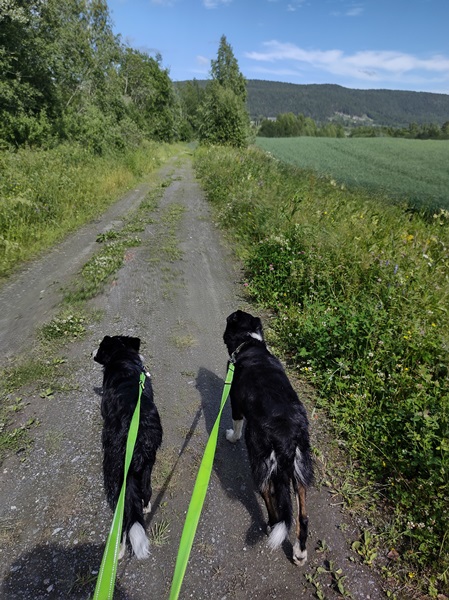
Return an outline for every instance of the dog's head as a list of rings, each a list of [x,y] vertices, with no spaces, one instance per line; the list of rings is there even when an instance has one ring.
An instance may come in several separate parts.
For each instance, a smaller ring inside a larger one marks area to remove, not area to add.
[[[239,345],[251,338],[256,339],[260,341],[264,341],[262,323],[259,317],[255,317],[250,314],[240,310],[237,310],[228,316],[226,327],[223,337],[224,342],[227,347],[229,354],[231,354],[237,349]]]
[[[135,337],[125,336],[105,336],[100,344],[98,349],[92,353],[93,359],[97,362],[104,366],[111,360],[112,356],[119,352],[128,351],[133,351],[139,354],[140,344],[140,339]]]

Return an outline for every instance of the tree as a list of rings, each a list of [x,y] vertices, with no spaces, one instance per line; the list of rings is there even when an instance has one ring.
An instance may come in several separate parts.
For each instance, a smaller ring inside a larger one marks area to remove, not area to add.
[[[95,152],[101,153],[110,148],[121,148],[129,143],[136,144],[145,136],[170,142],[177,134],[180,110],[167,69],[162,69],[160,57],[153,58],[125,47],[113,32],[106,0],[0,0],[0,140],[12,145],[44,145],[62,140],[78,141]]]
[[[237,61],[233,54],[232,47],[228,44],[224,34],[220,39],[220,44],[216,60],[211,60],[211,73],[212,79],[206,87],[204,99],[199,111],[200,120],[199,133],[199,138],[202,143],[229,145],[237,147],[247,146],[250,129],[250,122],[248,113],[246,109],[246,80],[240,72]]]
[[[217,81],[212,81],[207,87],[204,101],[199,110],[199,136],[200,142],[207,144],[229,145],[235,147],[243,147],[247,145],[248,133],[248,115],[242,102],[231,89],[223,87]]]
[[[233,50],[230,44],[228,44],[226,37],[222,35],[217,55],[217,59],[211,61],[211,73],[212,79],[216,81],[222,86],[232,90],[245,104],[247,97],[246,80],[239,70],[238,63],[233,53]]]
[[[205,94],[205,90],[204,86],[201,86],[197,80],[193,78],[193,81],[189,81],[179,87],[178,90],[182,112],[181,139],[186,141],[190,141],[196,137],[200,125],[199,118],[199,109],[204,99]]]

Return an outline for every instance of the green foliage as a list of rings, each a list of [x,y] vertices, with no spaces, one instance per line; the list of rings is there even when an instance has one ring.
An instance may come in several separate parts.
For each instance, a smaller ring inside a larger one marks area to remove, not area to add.
[[[242,147],[247,145],[250,131],[249,117],[245,107],[246,93],[246,82],[239,70],[237,62],[233,54],[231,46],[226,42],[226,37],[222,36],[216,61],[211,61],[211,68],[212,80],[206,87],[202,104],[198,110],[199,124],[198,133],[200,142],[207,144],[229,145],[235,147]]]
[[[224,88],[232,90],[237,97],[244,103],[247,98],[246,81],[239,69],[237,61],[233,53],[232,48],[224,35],[221,38],[216,60],[211,60],[211,72],[212,80],[217,82]]]
[[[211,82],[206,89],[205,98],[199,110],[199,141],[205,144],[212,144],[227,145],[237,147],[242,147],[247,145],[249,126],[248,117],[243,104],[232,90],[224,87],[215,82]]]
[[[326,409],[348,451],[366,475],[377,484],[390,508],[384,534],[400,552],[402,560],[417,569],[429,570],[442,579],[449,566],[449,514],[446,507],[449,488],[449,384],[448,369],[449,326],[446,317],[449,292],[449,212],[440,209],[430,218],[360,191],[348,191],[327,178],[279,163],[255,149],[247,151],[215,148],[197,150],[195,158],[196,169],[217,212],[218,221],[228,230],[245,264],[248,291],[254,300],[275,313],[274,330],[277,342],[300,373],[314,383],[320,395],[318,404]],[[369,539],[357,548],[370,559]]]
[[[199,109],[204,99],[205,87],[200,85],[198,81],[195,78],[193,81],[189,81],[177,87],[180,100],[182,115],[182,119],[180,135],[180,139],[186,141],[190,141],[195,138],[200,125]]]
[[[336,125],[329,123],[321,127],[317,126],[314,120],[301,114],[295,116],[293,113],[279,114],[275,120],[264,119],[261,123],[257,135],[261,137],[290,137],[305,136],[338,137],[345,137],[344,129],[341,124]]]
[[[0,16],[0,143],[17,147],[25,145],[49,147],[62,140],[79,141],[96,153],[103,153],[111,149],[134,146],[144,138],[170,142],[178,136],[180,112],[168,71],[162,68],[160,56],[155,59],[122,45],[119,38],[113,34],[106,0],[34,0],[25,4],[19,0],[8,0],[2,8]]]
[[[83,336],[86,330],[85,325],[85,319],[82,315],[68,314],[56,318],[42,327],[41,335],[44,340],[51,341],[62,339],[64,340],[78,338]]]
[[[406,140],[386,138],[366,139],[319,139],[306,137],[291,139],[277,139],[257,138],[256,144],[277,158],[288,163],[306,168],[312,168],[321,174],[335,178],[334,185],[344,184],[353,187],[363,187],[375,193],[385,193],[399,201],[405,201],[417,208],[437,209],[441,207],[449,208],[448,187],[449,142]]]
[[[350,132],[350,137],[381,137],[385,136],[392,137],[410,139],[449,139],[449,122],[445,122],[441,127],[435,124],[425,124],[419,125],[415,123],[410,123],[408,127],[404,128],[399,128],[380,126],[358,126],[353,128]]]

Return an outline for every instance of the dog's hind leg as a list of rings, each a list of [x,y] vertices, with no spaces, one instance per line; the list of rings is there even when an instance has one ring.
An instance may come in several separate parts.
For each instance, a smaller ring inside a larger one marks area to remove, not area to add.
[[[242,435],[243,423],[243,419],[238,419],[240,420],[233,420],[233,429],[228,429],[226,432],[226,438],[229,442],[234,443],[238,441],[241,437]]]
[[[152,470],[150,466],[146,466],[142,475],[142,489],[143,511],[144,514],[149,514],[151,511],[151,502],[150,502],[152,494],[151,477]]]
[[[122,540],[120,546],[118,556],[118,560],[120,560],[124,557],[126,549],[126,532],[123,532]]]
[[[298,566],[303,566],[307,559],[306,543],[308,534],[308,519],[306,509],[306,490],[305,486],[294,479],[293,483],[295,491],[297,506],[296,533],[297,540],[293,547],[293,561]]]
[[[261,495],[265,503],[267,509],[268,517],[268,523],[269,531],[279,520],[278,512],[274,500],[274,496],[272,487],[272,483],[268,480],[264,486],[261,490]]]

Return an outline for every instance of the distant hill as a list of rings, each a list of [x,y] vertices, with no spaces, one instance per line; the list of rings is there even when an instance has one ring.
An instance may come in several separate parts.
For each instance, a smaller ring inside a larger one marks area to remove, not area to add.
[[[291,112],[295,114],[301,113],[321,124],[331,120],[347,125],[366,124],[404,127],[413,122],[420,124],[435,123],[441,125],[449,120],[449,95],[423,92],[384,90],[365,90],[351,89],[331,84],[313,84],[307,85],[257,80],[247,80],[248,98],[248,111],[253,119],[274,118],[281,113]],[[199,81],[200,85],[205,85],[207,81]]]
[[[252,118],[265,117],[276,117],[279,113],[292,112],[296,114],[301,113],[319,122],[334,120],[342,122],[366,123],[402,127],[414,122],[419,124],[428,123],[436,123],[440,125],[449,120],[449,95],[423,92],[383,90],[358,90],[330,84],[303,85],[257,80],[247,80],[248,108]]]

